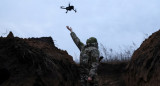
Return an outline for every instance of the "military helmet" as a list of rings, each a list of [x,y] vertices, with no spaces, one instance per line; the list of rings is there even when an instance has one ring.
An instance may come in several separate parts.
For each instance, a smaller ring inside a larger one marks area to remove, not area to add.
[[[90,44],[97,43],[97,39],[94,37],[89,37],[91,38],[87,39],[86,44]]]

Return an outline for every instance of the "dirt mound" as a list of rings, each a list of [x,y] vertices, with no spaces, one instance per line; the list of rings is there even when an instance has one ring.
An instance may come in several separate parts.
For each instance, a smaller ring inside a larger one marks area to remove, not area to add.
[[[51,37],[35,38],[24,39],[16,37],[11,33],[8,37],[4,38],[5,37],[0,37],[0,85],[3,86],[78,86],[79,75],[77,67],[72,58],[66,51],[61,50],[54,46],[54,43]]]
[[[160,31],[156,31],[158,32],[153,33],[149,38],[144,41],[141,45],[134,53],[132,57],[132,59],[131,61],[127,67],[128,71],[126,79],[127,86],[160,86],[160,71],[159,73],[160,69]]]

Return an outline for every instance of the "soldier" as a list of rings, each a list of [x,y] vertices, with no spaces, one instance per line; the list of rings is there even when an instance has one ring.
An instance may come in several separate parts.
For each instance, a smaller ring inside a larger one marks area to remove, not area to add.
[[[87,38],[86,45],[84,45],[72,30],[72,28],[68,26],[65,27],[72,33],[70,33],[73,40],[75,44],[76,44],[80,51],[80,75],[81,81],[80,79],[81,85],[82,86],[98,86],[97,67],[98,69],[99,61],[99,53],[97,39],[93,37],[92,37],[88,39]]]

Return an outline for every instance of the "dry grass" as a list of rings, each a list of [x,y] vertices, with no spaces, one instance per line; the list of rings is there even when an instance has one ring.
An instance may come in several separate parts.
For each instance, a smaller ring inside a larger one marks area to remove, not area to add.
[[[118,52],[112,49],[113,48],[108,48],[106,47],[102,44],[100,44],[100,53],[102,57],[103,55],[104,59],[101,61],[104,63],[115,63],[126,62],[130,61],[132,55],[136,48],[136,46],[134,42],[131,46],[125,47],[124,49],[120,49],[122,50]]]

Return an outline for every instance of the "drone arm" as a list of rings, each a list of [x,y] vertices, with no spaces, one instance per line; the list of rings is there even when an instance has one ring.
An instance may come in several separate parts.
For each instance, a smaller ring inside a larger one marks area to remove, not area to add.
[[[59,7],[62,9],[67,9],[63,6]]]
[[[65,12],[68,13],[68,10]]]
[[[76,9],[72,9],[76,12],[75,13],[77,12]]]
[[[70,4],[69,2],[69,6],[70,8]]]

